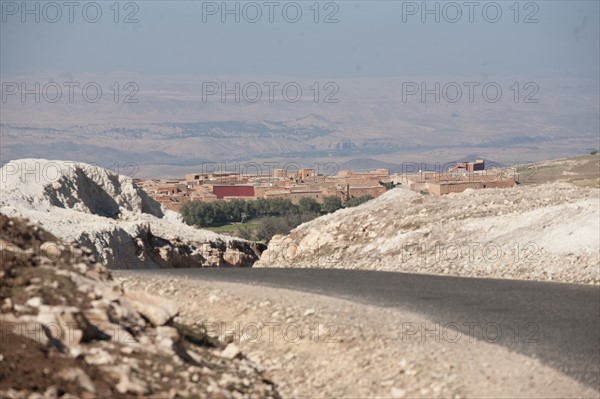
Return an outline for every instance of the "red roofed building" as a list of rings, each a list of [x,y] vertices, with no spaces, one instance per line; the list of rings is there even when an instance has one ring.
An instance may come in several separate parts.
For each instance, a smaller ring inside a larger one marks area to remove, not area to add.
[[[254,197],[254,187],[249,185],[212,185],[212,193],[217,196],[217,199],[222,199],[225,197]]]

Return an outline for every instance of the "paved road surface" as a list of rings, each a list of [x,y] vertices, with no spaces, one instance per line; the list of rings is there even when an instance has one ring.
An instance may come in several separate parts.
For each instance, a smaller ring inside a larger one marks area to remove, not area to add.
[[[422,314],[431,320],[430,329],[440,322],[439,329],[426,336],[423,328],[409,321],[398,327],[399,338],[404,334],[419,334],[425,339],[467,339],[471,336],[508,347],[512,350],[534,357],[596,389],[600,389],[600,287],[581,285],[511,280],[467,278],[401,273],[331,269],[173,269],[130,271],[124,273],[154,274],[210,281],[222,281],[275,287],[315,293],[383,307],[394,307]],[[462,333],[458,335],[452,327],[459,328]]]

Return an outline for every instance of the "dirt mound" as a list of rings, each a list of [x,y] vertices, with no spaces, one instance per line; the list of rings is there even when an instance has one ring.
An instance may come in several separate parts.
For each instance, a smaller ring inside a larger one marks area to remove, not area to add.
[[[555,160],[546,160],[530,164],[526,164],[518,168],[518,179],[521,184],[527,185],[540,184],[554,182],[569,182],[581,187],[591,187],[600,188],[600,154],[595,154],[571,158],[567,158]]]
[[[597,189],[576,187],[566,183],[555,183],[509,189],[468,190],[462,193],[438,197],[418,194],[401,188],[394,189],[376,199],[356,208],[342,210],[299,226],[287,236],[275,236],[255,267],[323,267],[415,272],[464,276],[545,280],[587,283],[599,283],[600,219],[600,194]]]
[[[126,291],[114,281],[108,269],[95,262],[89,249],[63,242],[44,230],[21,219],[12,219],[0,214],[0,255],[2,261],[0,271],[0,327],[2,343],[0,358],[0,396],[9,398],[70,396],[79,398],[172,397],[230,397],[234,396],[279,397],[275,388],[235,346],[227,346],[207,336],[199,328],[182,324],[178,316],[180,304],[140,291]]]
[[[92,249],[99,261],[111,268],[142,268],[206,266],[252,266],[264,248],[260,245],[193,228],[181,222],[178,214],[171,211],[164,211],[159,204],[134,185],[131,178],[113,174],[99,167],[77,162],[24,159],[10,162],[0,170],[2,197],[0,201],[0,212],[12,216],[24,217],[43,227],[65,241],[82,243]]]

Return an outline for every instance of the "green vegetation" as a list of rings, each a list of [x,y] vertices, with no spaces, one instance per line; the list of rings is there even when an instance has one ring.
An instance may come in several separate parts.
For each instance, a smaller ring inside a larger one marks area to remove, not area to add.
[[[226,201],[220,200],[212,202],[188,202],[182,207],[181,212],[184,221],[188,224],[203,227],[214,227],[221,226],[232,223],[242,223],[249,219],[253,219],[264,216],[284,216],[289,214],[298,212],[297,207],[288,200],[280,199],[273,199],[269,200],[259,199],[255,201],[246,201],[240,200]]]
[[[322,207],[323,212],[328,213],[332,213],[339,209],[343,207],[341,199],[337,197],[331,196],[325,198]]]
[[[387,189],[385,190],[390,190],[399,185],[393,182],[385,182],[379,181],[379,184],[385,187]]]
[[[229,201],[219,200],[212,202],[198,202],[192,201],[185,203],[181,210],[181,214],[185,223],[214,231],[219,233],[228,234],[251,240],[268,242],[275,234],[288,234],[292,229],[321,215],[334,212],[344,207],[351,207],[359,205],[373,198],[371,195],[348,199],[344,205],[338,197],[326,197],[321,205],[315,199],[307,197],[301,198],[297,206],[289,200],[280,198],[270,199],[259,199],[251,201],[235,200]]]
[[[212,227],[203,227],[206,229],[215,232],[224,234],[233,233],[235,236],[237,232],[242,229],[250,229],[252,230],[257,228],[260,223],[260,219],[251,219],[243,223],[235,223]]]
[[[250,240],[268,242],[275,234],[287,234],[294,228],[303,223],[318,217],[318,214],[291,214],[293,215],[265,217],[261,220],[256,229],[252,230],[244,228],[239,231],[239,237]]]
[[[374,198],[370,195],[367,195],[363,196],[349,199],[344,205],[346,207],[354,207],[362,204]]]
[[[319,204],[315,199],[307,197],[302,197],[299,201],[298,208],[298,212],[301,214],[319,214],[321,210],[321,206]]]

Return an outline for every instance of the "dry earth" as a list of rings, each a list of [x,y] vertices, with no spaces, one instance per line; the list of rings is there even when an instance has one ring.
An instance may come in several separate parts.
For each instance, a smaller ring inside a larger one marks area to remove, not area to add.
[[[33,224],[2,217],[0,309],[3,333],[8,332],[0,357],[0,397],[127,397],[136,396],[259,397],[357,397],[600,397],[600,393],[532,359],[487,342],[471,340],[467,331],[438,330],[439,340],[423,332],[436,326],[430,321],[396,308],[379,308],[327,297],[278,289],[221,283],[147,277],[117,271],[120,281],[111,280],[109,271],[96,261],[119,267],[117,254],[125,248],[135,267],[187,265],[225,265],[252,260],[253,249],[247,243],[184,226],[172,215],[164,213],[135,190],[130,180],[87,165],[63,163],[57,178],[39,181],[26,172],[2,169],[2,213],[33,218]],[[599,190],[576,187],[564,182],[503,190],[479,190],[438,198],[395,189],[360,207],[342,210],[297,227],[288,237],[275,237],[258,264],[264,267],[337,267],[475,276],[599,283]],[[24,170],[47,169],[50,161],[26,160]],[[129,332],[128,340],[114,340],[114,330]],[[61,242],[38,226],[79,244]],[[52,324],[72,326],[70,330],[37,327]],[[407,334],[406,323],[420,327],[418,334]],[[37,332],[28,337],[23,328]]]
[[[254,267],[321,267],[397,271],[464,276],[558,281],[596,284],[600,283],[600,191],[595,188],[581,188],[568,183],[556,183],[531,186],[519,186],[513,189],[501,189],[467,190],[462,193],[437,197],[415,193],[404,188],[396,188],[358,207],[340,210],[299,226],[286,236],[275,236]]]
[[[527,185],[554,182],[556,181],[569,182],[581,187],[593,187],[600,188],[600,154],[570,158],[566,158],[554,160],[546,160],[523,166],[519,168],[520,176],[519,182]]]
[[[404,397],[441,398],[555,397],[560,398],[575,397],[598,398],[600,393],[532,359],[487,342],[472,340],[467,328],[459,333],[439,327],[437,334],[424,334],[425,328],[435,331],[435,325],[421,316],[393,308],[379,308],[333,298],[287,290],[218,282],[134,275],[120,270],[118,276],[127,288],[144,290],[181,303],[181,319],[188,324],[196,323],[204,325],[209,334],[239,346],[246,355],[260,365],[277,385],[280,393],[286,398],[371,397],[400,398]],[[406,323],[417,323],[418,333],[410,334]]]
[[[123,398],[140,397],[251,398],[280,397],[274,385],[233,345],[226,346],[209,337],[194,325],[183,325],[178,317],[180,304],[141,291],[125,290],[112,277],[108,269],[96,262],[89,249],[62,242],[46,231],[21,219],[10,219],[0,214],[0,278],[2,282],[0,289],[0,398]]]

